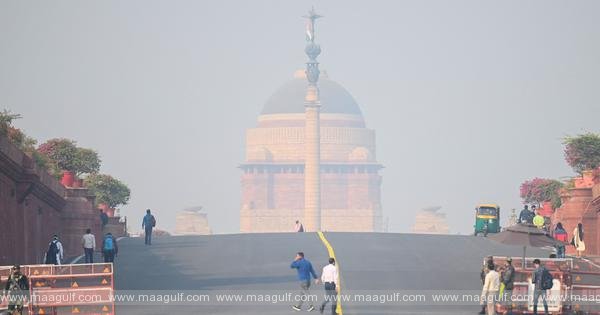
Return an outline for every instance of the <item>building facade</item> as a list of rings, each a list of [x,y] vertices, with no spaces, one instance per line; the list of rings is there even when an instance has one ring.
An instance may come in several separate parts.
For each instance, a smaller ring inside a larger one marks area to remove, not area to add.
[[[202,212],[202,207],[192,207],[179,212],[176,216],[176,220],[175,235],[208,235],[212,234],[211,228],[210,228],[208,220],[207,213]]]
[[[299,69],[290,81],[277,90],[265,104],[255,128],[248,129],[246,133],[246,152],[245,161],[240,167],[243,172],[241,180],[242,192],[240,219],[240,230],[245,233],[264,232],[292,232],[297,219],[303,221],[305,208],[305,110],[306,80],[304,71]],[[382,167],[376,160],[375,131],[367,128],[359,106],[347,90],[323,74],[319,80],[320,114],[320,176],[321,206],[320,223],[322,231],[358,231],[363,232],[382,231],[382,211],[380,191],[382,178],[379,173]]]

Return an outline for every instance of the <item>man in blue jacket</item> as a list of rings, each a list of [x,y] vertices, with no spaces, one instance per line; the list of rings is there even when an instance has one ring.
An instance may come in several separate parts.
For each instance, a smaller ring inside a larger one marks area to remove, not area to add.
[[[300,280],[301,292],[301,297],[298,305],[293,305],[292,308],[296,311],[300,311],[304,301],[309,297],[309,290],[311,282],[311,276],[315,279],[315,283],[318,284],[319,282],[318,277],[315,272],[311,262],[304,258],[304,252],[298,252],[294,261],[292,262],[291,267],[293,269],[297,269],[298,277],[299,282]],[[312,303],[306,311],[313,311],[315,308]]]
[[[154,216],[151,214],[151,210],[147,208],[146,213],[147,214],[143,217],[142,226],[143,230],[144,228],[145,236],[145,245],[151,245],[151,243],[152,231],[156,224],[156,220]]]

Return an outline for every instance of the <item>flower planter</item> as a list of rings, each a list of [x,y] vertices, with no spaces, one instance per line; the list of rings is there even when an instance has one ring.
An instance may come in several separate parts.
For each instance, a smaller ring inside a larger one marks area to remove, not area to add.
[[[546,217],[550,217],[552,216],[554,212],[552,207],[552,203],[549,201],[544,201],[539,211],[542,216]]]
[[[61,180],[61,184],[66,187],[73,187],[74,179],[75,181],[75,176],[73,172],[71,171],[63,171],[63,175]]]

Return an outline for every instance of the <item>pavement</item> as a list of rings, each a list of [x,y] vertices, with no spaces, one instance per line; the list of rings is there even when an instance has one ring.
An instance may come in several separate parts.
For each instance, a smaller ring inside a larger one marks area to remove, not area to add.
[[[145,246],[142,238],[127,238],[119,241],[119,255],[115,261],[115,285],[118,293],[160,292],[172,294],[178,292],[208,294],[212,300],[199,303],[133,303],[129,305],[117,305],[116,314],[287,314],[295,313],[291,308],[293,302],[285,301],[277,303],[253,303],[217,302],[213,299],[219,294],[245,294],[284,295],[288,293],[296,294],[299,290],[296,274],[289,266],[297,251],[303,251],[314,266],[318,274],[327,263],[328,251],[316,233],[283,233],[279,234],[236,234],[228,235],[160,237],[154,239],[152,246]],[[484,256],[492,254],[518,256],[522,255],[522,247],[502,245],[482,237],[450,235],[424,235],[383,233],[324,233],[331,245],[339,262],[343,294],[368,293],[380,295],[398,293],[446,291],[451,289],[481,291],[479,274]],[[435,305],[429,302],[414,304],[397,302],[390,304],[350,302],[343,302],[343,314],[460,314],[475,313],[480,309],[476,304],[451,307]],[[528,249],[528,256],[548,257],[549,252],[538,249]],[[313,285],[311,293],[322,295],[323,285]]]

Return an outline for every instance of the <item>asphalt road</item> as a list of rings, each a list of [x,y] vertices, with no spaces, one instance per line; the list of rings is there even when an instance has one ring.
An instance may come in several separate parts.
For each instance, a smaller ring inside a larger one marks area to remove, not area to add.
[[[120,252],[115,263],[115,281],[118,292],[137,290],[151,291],[158,290],[167,290],[171,293],[192,290],[191,294],[203,295],[209,291],[212,300],[208,303],[191,303],[195,305],[145,305],[117,306],[117,314],[282,314],[294,312],[291,308],[292,303],[259,303],[255,305],[242,306],[234,302],[217,303],[212,295],[217,293],[270,295],[274,294],[297,293],[299,289],[295,271],[289,267],[297,251],[305,251],[306,258],[312,261],[317,271],[328,260],[327,250],[315,233],[288,234],[259,234],[167,237],[155,238],[152,246],[144,246],[144,239],[134,238],[122,240],[119,245]]]
[[[325,233],[334,248],[340,264],[343,290],[347,292],[370,292],[388,295],[399,292],[403,299],[415,299],[414,295],[426,295],[427,301],[406,301],[397,299],[385,304],[345,303],[344,315],[385,314],[476,314],[480,309],[477,303],[459,303],[472,305],[443,306],[431,300],[431,294],[461,293],[481,292],[480,272],[484,257],[489,255],[502,256],[521,256],[523,249],[519,246],[508,246],[494,242],[482,237],[452,235],[448,236],[432,235],[367,233],[369,234],[345,233]],[[527,256],[548,257],[549,252],[539,249],[527,249]]]
[[[123,239],[119,244],[120,253],[115,262],[115,280],[117,292],[137,294],[152,293],[173,295],[182,292],[210,297],[210,301],[192,302],[157,302],[153,304],[137,302],[117,306],[116,314],[291,314],[293,301],[284,300],[289,292],[295,297],[299,290],[295,272],[289,266],[297,251],[303,251],[319,273],[328,260],[327,250],[315,233],[291,234],[253,234],[165,237],[155,238],[152,246],[145,246],[140,238]],[[456,289],[463,290],[481,290],[479,274],[483,257],[489,254],[520,256],[523,248],[498,244],[481,237],[364,233],[324,233],[335,251],[341,270],[343,293],[382,295],[396,292],[409,293]],[[344,303],[344,314],[465,314],[478,312],[477,305],[452,307],[442,306],[427,302],[412,305],[405,303],[368,303],[349,301]],[[222,302],[215,300],[218,294],[271,297],[278,295],[283,301]],[[531,254],[545,257],[549,253],[539,250],[527,250]],[[311,293],[320,295],[323,289],[321,285],[313,285]]]

